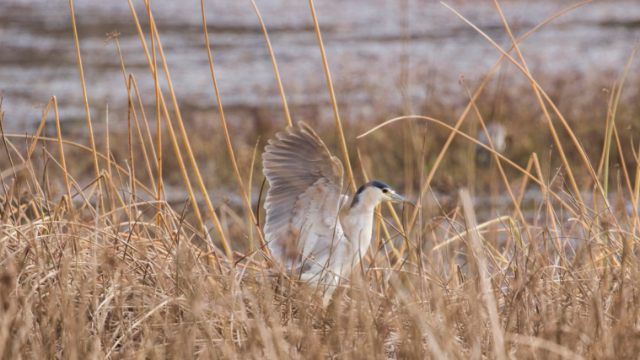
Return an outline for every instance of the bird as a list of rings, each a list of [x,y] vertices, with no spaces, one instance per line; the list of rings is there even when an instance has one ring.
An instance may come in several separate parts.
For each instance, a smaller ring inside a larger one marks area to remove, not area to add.
[[[340,283],[349,278],[352,271],[360,262],[370,245],[373,228],[374,208],[384,201],[403,203],[408,201],[389,186],[379,181],[371,181],[361,186],[354,195],[346,215],[339,217],[340,210],[347,207],[348,197],[343,191],[343,167],[341,161],[331,154],[322,140],[311,127],[301,121],[297,128],[289,126],[269,141],[262,156],[263,172],[270,186],[264,204],[266,215],[263,232],[265,240],[273,258],[290,274],[298,276],[307,289],[323,289],[322,305],[327,306]]]
[[[505,127],[498,123],[491,123],[486,126],[486,133],[484,128],[478,129],[477,138],[478,142],[486,146],[491,147],[488,140],[490,139],[496,152],[502,155],[506,149],[507,137],[507,131]],[[489,166],[493,154],[485,148],[477,144],[476,147],[476,158],[479,164],[485,168]]]

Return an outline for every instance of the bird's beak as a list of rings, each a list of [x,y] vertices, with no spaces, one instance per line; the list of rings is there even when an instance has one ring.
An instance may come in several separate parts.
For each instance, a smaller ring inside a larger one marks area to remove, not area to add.
[[[412,203],[402,196],[396,193],[392,193],[389,195],[391,203],[392,202],[403,203],[408,203],[412,204]]]

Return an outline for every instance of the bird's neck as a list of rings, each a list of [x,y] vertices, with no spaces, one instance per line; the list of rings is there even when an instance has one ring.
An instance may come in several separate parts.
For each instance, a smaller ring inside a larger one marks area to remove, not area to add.
[[[346,236],[352,244],[352,249],[353,255],[359,258],[364,256],[370,244],[372,233],[374,210],[379,203],[379,201],[366,201],[372,199],[361,199],[349,210],[349,214],[344,217],[342,221],[342,226]]]

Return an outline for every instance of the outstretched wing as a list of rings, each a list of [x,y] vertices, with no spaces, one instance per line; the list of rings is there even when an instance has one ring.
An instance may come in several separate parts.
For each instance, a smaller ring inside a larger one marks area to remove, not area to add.
[[[331,246],[323,243],[331,242],[336,233],[342,234],[338,217],[340,197],[342,188],[343,168],[339,159],[332,156],[319,136],[306,123],[300,122],[298,128],[287,127],[287,133],[278,133],[275,138],[270,140],[263,155],[263,172],[270,185],[264,206],[266,210],[266,220],[264,230],[265,238],[272,253],[283,265],[288,266],[302,255],[306,257],[311,256],[318,245]]]

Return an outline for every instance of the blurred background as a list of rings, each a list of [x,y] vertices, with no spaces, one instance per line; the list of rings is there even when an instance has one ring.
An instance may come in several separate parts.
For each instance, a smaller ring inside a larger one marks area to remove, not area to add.
[[[316,1],[316,8],[357,182],[365,181],[363,174],[389,183],[412,198],[450,133],[437,125],[416,119],[397,123],[358,141],[355,137],[388,119],[411,114],[430,116],[453,126],[469,103],[466,86],[473,92],[502,55],[492,45],[439,2],[431,0],[352,0],[344,1]],[[526,39],[520,48],[534,77],[551,97],[583,143],[594,166],[600,161],[611,88],[621,77],[640,32],[640,1],[594,1],[559,17]],[[57,95],[64,138],[88,145],[86,118],[68,2],[63,0],[4,0],[0,2],[0,89],[4,89],[5,133],[30,135],[40,123],[43,107],[52,95]],[[259,145],[252,186],[258,189],[262,182],[259,155],[267,140],[287,125],[266,41],[250,0],[205,1],[205,6],[211,49],[222,100],[242,175],[248,178],[254,146]],[[182,115],[203,176],[215,200],[241,204],[224,140],[205,45],[199,1],[150,0]],[[98,149],[105,149],[107,106],[112,154],[121,166],[127,158],[127,92],[115,41],[106,44],[107,34],[117,30],[126,72],[135,75],[152,133],[156,131],[154,84],[128,2],[75,0],[74,5],[91,115]],[[314,125],[333,153],[342,157],[313,22],[307,1],[256,0],[272,42],[294,123],[301,119]],[[527,78],[514,66],[504,61],[477,101],[483,121],[505,127],[505,155],[524,168],[532,152],[537,152],[549,180],[555,176],[560,163],[545,119]],[[474,159],[475,145],[457,137],[430,185],[444,202],[461,187],[470,185],[479,194],[488,193],[495,182],[495,169]],[[629,169],[637,166],[632,148],[637,148],[640,102],[637,60],[632,61],[615,119]],[[515,0],[499,2],[516,38],[578,1]],[[446,1],[506,49],[511,44],[492,1]],[[169,201],[183,201],[187,196],[171,145],[166,141],[164,173]],[[80,150],[69,148],[70,166],[77,179],[93,178],[92,158]],[[552,117],[571,162],[581,162],[580,157],[556,117]],[[131,0],[149,43],[148,17],[143,0]],[[471,111],[461,129],[475,137],[478,129],[477,116]],[[582,186],[591,184],[585,166],[576,171]],[[521,174],[506,168],[515,187]],[[8,160],[4,151],[0,157],[0,167],[7,170]],[[161,74],[165,99],[169,99],[166,82]],[[504,189],[493,189],[495,197],[504,196]],[[139,178],[149,182],[146,172],[139,170]],[[54,136],[54,126],[46,127],[47,136]],[[13,141],[19,149],[23,140]],[[47,149],[55,154],[54,144]]]

